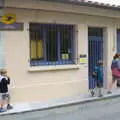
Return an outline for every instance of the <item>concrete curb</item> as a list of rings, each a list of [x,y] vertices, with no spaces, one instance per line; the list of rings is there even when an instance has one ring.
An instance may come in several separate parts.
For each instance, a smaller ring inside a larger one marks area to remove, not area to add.
[[[45,110],[53,109],[61,107],[65,107],[79,104],[83,104],[88,103],[95,102],[107,99],[113,99],[119,97],[120,97],[120,93],[118,94],[119,93],[115,94],[116,93],[112,94],[105,95],[102,97],[92,97],[76,100],[71,100],[67,102],[63,103],[65,102],[58,102],[54,104],[44,105],[41,107],[42,106],[35,108],[35,107],[24,110],[26,109],[24,109],[20,111],[12,111],[10,110],[6,112],[0,113],[0,116],[12,115],[16,114],[20,114],[28,112],[42,111]],[[40,106],[39,105],[37,102],[38,105],[36,106]]]

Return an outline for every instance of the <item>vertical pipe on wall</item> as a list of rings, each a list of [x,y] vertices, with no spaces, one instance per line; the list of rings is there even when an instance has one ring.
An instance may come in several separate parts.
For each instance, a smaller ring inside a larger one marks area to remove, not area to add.
[[[5,58],[4,45],[4,40],[3,36],[4,38],[3,33],[4,32],[0,31],[0,69],[5,67],[5,59],[3,58]],[[4,0],[0,0],[0,16],[3,16],[4,10]]]
[[[5,67],[5,59],[3,58],[5,58],[4,45],[3,32],[0,32],[0,69]]]

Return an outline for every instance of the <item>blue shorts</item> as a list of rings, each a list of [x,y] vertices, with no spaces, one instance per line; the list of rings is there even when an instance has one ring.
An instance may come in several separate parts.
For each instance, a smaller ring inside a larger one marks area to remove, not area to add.
[[[103,81],[99,81],[98,79],[97,83],[97,87],[100,88],[104,87],[103,86]]]

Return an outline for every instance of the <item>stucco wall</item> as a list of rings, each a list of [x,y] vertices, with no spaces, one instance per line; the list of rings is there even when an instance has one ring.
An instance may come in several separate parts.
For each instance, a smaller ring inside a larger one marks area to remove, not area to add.
[[[106,81],[110,81],[111,79],[110,65],[111,63],[112,57],[115,52],[116,51],[114,42],[116,38],[115,33],[115,29],[120,26],[119,25],[119,20],[115,19],[111,19],[106,17],[91,16],[80,14],[75,14],[58,12],[54,12],[39,10],[41,11],[35,10],[16,9],[10,8],[5,10],[5,13],[15,13],[17,17],[17,22],[24,22],[24,31],[5,31],[4,34],[5,46],[6,66],[8,70],[9,75],[11,76],[12,82],[11,88],[12,100],[13,102],[30,101],[37,101],[51,99],[64,97],[68,96],[86,94],[88,91],[88,64],[80,65],[74,69],[62,70],[39,71],[36,71],[30,72],[29,61],[29,22],[53,23],[70,24],[76,24],[77,28],[76,33],[79,36],[76,38],[78,41],[78,56],[81,54],[88,54],[88,26],[91,26],[104,27],[105,31],[104,42],[105,40],[105,63],[106,61],[105,67],[105,71],[107,76],[105,76],[106,80]]]

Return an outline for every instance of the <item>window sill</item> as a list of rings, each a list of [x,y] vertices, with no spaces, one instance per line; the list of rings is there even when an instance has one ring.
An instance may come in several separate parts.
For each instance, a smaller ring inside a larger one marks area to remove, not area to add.
[[[63,65],[49,66],[32,66],[28,68],[29,73],[30,72],[39,71],[46,71],[59,70],[66,70],[75,69],[79,69],[80,67],[80,65],[76,64],[78,65]]]

